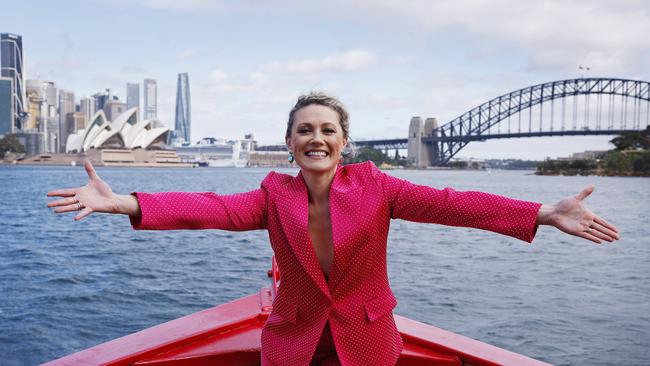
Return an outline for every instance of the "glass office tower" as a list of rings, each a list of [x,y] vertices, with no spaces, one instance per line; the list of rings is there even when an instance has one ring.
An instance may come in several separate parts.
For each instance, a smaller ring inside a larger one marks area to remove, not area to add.
[[[14,130],[18,130],[22,129],[22,119],[26,114],[25,79],[23,71],[23,57],[22,36],[8,33],[2,33],[0,36],[0,76],[11,78],[13,81],[12,99],[13,109]]]
[[[127,89],[126,106],[127,110],[132,108],[137,107],[138,109],[137,115],[140,116],[140,88],[138,83],[126,83]]]
[[[0,136],[13,133],[14,131],[13,95],[13,79],[11,78],[0,77]]]
[[[157,118],[157,81],[154,79],[144,79],[144,98],[143,119],[146,120],[153,119]]]
[[[191,142],[190,138],[191,116],[191,108],[189,82],[188,73],[179,73],[178,78],[176,100],[175,127],[175,131],[174,136],[177,138],[182,138],[186,142]]]

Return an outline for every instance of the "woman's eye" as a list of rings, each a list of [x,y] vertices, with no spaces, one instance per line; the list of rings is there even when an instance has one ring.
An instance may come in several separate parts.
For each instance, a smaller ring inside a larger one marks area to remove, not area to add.
[[[303,133],[307,133],[310,131],[307,129],[298,129],[298,131],[296,132],[303,134]]]
[[[335,133],[335,130],[331,129],[325,129],[324,132],[329,134],[334,133]]]

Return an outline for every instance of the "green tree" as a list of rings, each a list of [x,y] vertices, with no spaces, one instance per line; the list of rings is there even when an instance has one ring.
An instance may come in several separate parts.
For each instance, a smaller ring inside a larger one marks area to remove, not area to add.
[[[632,163],[626,154],[620,151],[610,151],[607,155],[604,160],[604,165],[606,169],[609,173],[622,174],[628,173],[632,171]]]
[[[637,149],[642,149],[646,150],[650,149],[650,126],[645,129],[645,130],[637,132],[632,132],[624,133],[609,141],[615,146],[615,150],[619,151]]]
[[[634,158],[632,163],[634,172],[637,174],[641,174],[646,175],[650,174],[650,151],[645,151],[639,154],[634,154]]]
[[[384,163],[395,165],[399,163],[395,160],[390,158],[381,151],[370,147],[361,147],[357,152],[356,157],[346,158],[344,163],[355,163],[368,161],[372,161],[378,166]]]
[[[468,166],[468,162],[464,161],[450,161],[448,164],[449,167],[459,169],[466,169]]]
[[[11,134],[6,134],[0,141],[0,153],[3,159],[7,153],[24,153],[25,149],[23,145],[19,142],[15,135]]]

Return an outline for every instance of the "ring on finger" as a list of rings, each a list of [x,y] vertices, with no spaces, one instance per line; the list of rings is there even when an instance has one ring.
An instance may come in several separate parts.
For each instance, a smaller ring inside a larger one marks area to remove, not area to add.
[[[79,210],[83,207],[82,206],[81,203],[77,201],[75,205],[76,205],[76,209]]]

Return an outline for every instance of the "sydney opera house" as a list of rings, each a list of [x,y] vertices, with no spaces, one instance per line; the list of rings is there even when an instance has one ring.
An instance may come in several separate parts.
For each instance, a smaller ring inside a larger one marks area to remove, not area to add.
[[[122,148],[131,149],[140,148],[144,149],[157,148],[164,148],[168,136],[171,130],[163,125],[158,120],[146,120],[138,121],[137,116],[137,108],[131,108],[118,116],[114,121],[108,121],[103,110],[98,111],[93,117],[87,128],[79,130],[74,134],[69,135],[66,144],[66,153],[77,153],[87,151],[94,148]]]
[[[145,166],[158,165],[176,165],[180,163],[180,159],[174,150],[167,150],[166,143],[171,130],[163,125],[160,121],[154,119],[144,120],[138,120],[137,108],[131,108],[118,116],[112,121],[108,120],[103,110],[98,111],[84,129],[80,129],[76,133],[69,135],[66,144],[66,153],[81,154],[88,156],[96,163],[103,165],[141,165]]]

